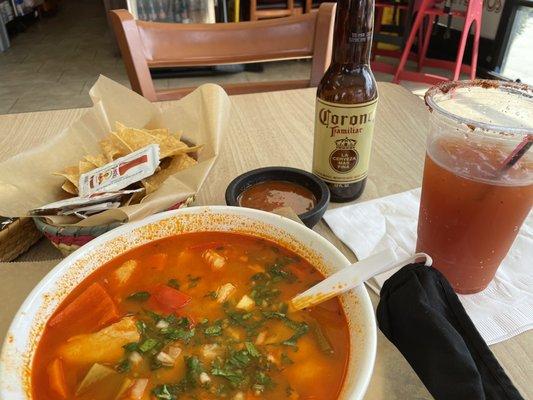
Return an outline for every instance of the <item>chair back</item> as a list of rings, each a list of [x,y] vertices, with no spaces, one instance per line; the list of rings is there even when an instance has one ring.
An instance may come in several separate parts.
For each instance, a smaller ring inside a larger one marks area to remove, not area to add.
[[[216,24],[184,24],[137,21],[127,10],[111,10],[111,17],[132,89],[152,101],[174,99],[182,97],[195,88],[185,88],[156,91],[150,73],[150,68],[223,65],[307,58],[312,58],[312,69],[310,79],[298,81],[264,82],[224,85],[229,94],[234,94],[317,86],[331,59],[335,7],[335,3],[323,3],[317,13],[276,19],[248,22]]]

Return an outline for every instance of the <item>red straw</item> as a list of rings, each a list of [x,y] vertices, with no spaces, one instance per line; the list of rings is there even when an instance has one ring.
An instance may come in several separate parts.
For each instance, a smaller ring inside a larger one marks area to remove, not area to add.
[[[528,150],[533,144],[533,134],[527,134],[524,138],[520,143],[506,159],[502,164],[501,173],[509,169],[516,164],[519,160]]]

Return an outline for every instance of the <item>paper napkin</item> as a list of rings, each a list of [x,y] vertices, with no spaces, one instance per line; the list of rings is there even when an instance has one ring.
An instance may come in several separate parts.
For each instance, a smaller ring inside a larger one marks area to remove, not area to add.
[[[458,295],[463,306],[487,344],[494,344],[510,338],[533,327],[533,243],[533,213],[529,213],[511,249],[499,268],[495,278],[483,292],[470,295]],[[414,253],[416,244],[416,233],[420,193],[419,188],[413,190],[365,202],[342,207],[328,211],[324,217],[331,229],[356,255],[360,260],[391,246],[402,256]],[[367,284],[378,294],[384,282],[396,271],[390,271],[370,280]]]

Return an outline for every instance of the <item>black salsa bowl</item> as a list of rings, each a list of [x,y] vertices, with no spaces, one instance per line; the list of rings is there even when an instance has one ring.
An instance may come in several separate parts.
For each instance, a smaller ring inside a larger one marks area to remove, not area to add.
[[[256,184],[267,181],[284,181],[294,183],[310,190],[314,195],[316,199],[316,205],[310,210],[298,216],[307,227],[311,228],[319,222],[326,210],[330,200],[330,193],[326,184],[319,178],[311,173],[300,169],[288,167],[275,166],[256,169],[240,175],[233,180],[228,186],[225,194],[226,204],[230,206],[241,206],[239,202],[239,197],[241,193],[250,187]]]

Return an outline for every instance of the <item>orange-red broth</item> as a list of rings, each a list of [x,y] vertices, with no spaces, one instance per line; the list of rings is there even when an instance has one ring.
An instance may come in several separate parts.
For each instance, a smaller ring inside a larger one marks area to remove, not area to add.
[[[194,233],[167,238],[136,248],[104,265],[81,283],[66,299],[50,319],[38,346],[32,369],[32,394],[34,400],[68,399],[90,400],[149,399],[276,399],[336,399],[344,379],[349,353],[349,338],[347,322],[338,300],[334,299],[312,309],[287,313],[286,303],[295,294],[314,284],[322,275],[309,263],[275,243],[248,236],[226,233]],[[180,339],[159,343],[153,349],[143,352],[154,343],[146,340],[161,337],[161,332]],[[224,294],[217,289],[228,282],[235,286],[234,290],[223,303]],[[148,315],[145,309],[161,315],[175,315],[166,323],[160,322],[154,314]],[[126,297],[145,291],[151,296],[137,294],[133,300]],[[246,301],[237,307],[245,295],[254,301]],[[178,283],[180,296],[173,296]],[[180,303],[187,300],[191,302],[177,308]],[[144,324],[149,330],[141,335]],[[159,357],[160,351],[171,357]]]

